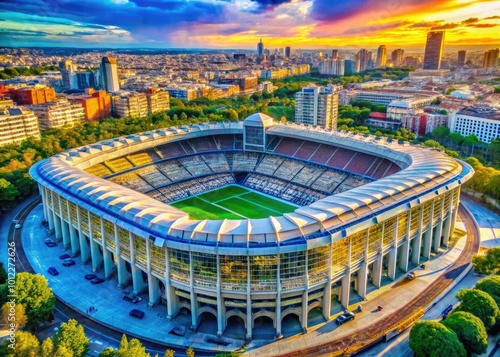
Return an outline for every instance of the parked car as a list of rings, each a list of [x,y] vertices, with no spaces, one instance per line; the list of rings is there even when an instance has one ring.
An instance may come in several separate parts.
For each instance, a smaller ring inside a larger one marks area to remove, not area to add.
[[[352,320],[356,318],[355,317],[354,313],[350,312],[348,312],[343,314],[338,317],[337,317],[336,321],[337,325],[341,325],[344,323]]]
[[[136,309],[134,309],[129,312],[129,315],[136,318],[141,319],[144,317],[145,313],[143,311]]]
[[[92,280],[98,277],[94,274],[88,274],[83,277],[87,280]]]
[[[101,278],[97,277],[91,280],[91,284],[93,284],[94,285],[103,283],[105,280]]]
[[[72,257],[68,254],[64,254],[60,256],[59,255],[59,259],[64,260],[69,259]]]
[[[72,259],[65,259],[62,264],[64,266],[68,267],[76,264],[76,262]]]
[[[48,273],[54,276],[60,275],[59,274],[58,270],[54,267],[49,267],[48,269]]]
[[[410,280],[414,280],[416,278],[416,274],[413,272],[411,272],[406,275],[406,279]]]
[[[15,226],[16,229],[20,229],[22,226],[22,224],[20,223],[16,223]]]
[[[123,300],[125,300],[134,303],[134,304],[140,301],[141,299],[141,298],[132,292],[125,292],[123,295]]]
[[[49,247],[53,247],[57,246],[57,243],[55,242],[51,239],[48,238],[44,240],[45,244]]]

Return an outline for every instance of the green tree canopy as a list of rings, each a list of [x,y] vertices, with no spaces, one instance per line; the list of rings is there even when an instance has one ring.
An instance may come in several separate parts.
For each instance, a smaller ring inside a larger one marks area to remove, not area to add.
[[[493,298],[497,304],[497,305],[500,304],[500,276],[498,275],[493,275],[495,276],[488,277],[479,281],[476,285],[475,288],[477,289],[485,292]]]
[[[437,126],[432,132],[432,136],[439,140],[441,143],[442,141],[442,140],[446,139],[450,133],[450,129],[444,126]]]
[[[479,354],[485,353],[488,345],[488,335],[485,326],[479,318],[468,312],[459,311],[454,312],[443,321],[444,325],[455,332],[458,338],[463,344],[465,349],[470,356],[472,353]]]
[[[61,346],[65,347],[72,352],[75,357],[85,357],[90,348],[89,345],[89,338],[85,334],[83,326],[78,324],[77,320],[71,319],[66,323],[62,323],[59,329],[56,333],[54,337],[54,344],[57,350]]]
[[[36,336],[28,332],[24,331],[17,331],[15,336],[16,342],[14,352],[11,356],[14,357],[38,357],[38,353],[40,344]]]
[[[488,147],[488,153],[493,164],[496,165],[500,163],[500,138],[496,138],[491,141],[491,142]]]
[[[189,347],[186,351],[186,356],[189,357],[195,357],[195,353],[192,347]]]
[[[409,341],[410,348],[413,350],[415,357],[440,357],[445,356],[464,357],[467,355],[463,345],[459,340],[456,333],[440,323],[436,321],[418,321],[413,327],[410,332]]]
[[[25,272],[19,272],[16,277],[16,283],[17,303],[24,305],[26,314],[28,318],[27,326],[35,327],[36,326],[47,319],[53,311],[55,306],[55,297],[48,285],[48,281],[44,276],[37,274],[32,274]]]
[[[500,311],[496,303],[491,296],[484,292],[476,289],[461,289],[456,295],[457,298],[461,303],[457,311],[462,311],[469,312],[478,317],[484,324],[487,330],[491,328],[495,325],[497,319],[500,315]]]
[[[16,330],[21,329],[26,325],[27,321],[27,316],[26,316],[24,307],[21,303],[16,303],[13,307],[14,311],[15,321],[9,321],[9,314],[11,311],[12,306],[8,303],[5,303],[1,309],[1,317],[2,325],[7,329],[11,323],[16,323]]]
[[[53,342],[51,338],[46,338],[42,343],[40,346],[39,351],[39,357],[52,357],[52,356],[54,352],[54,347]]]
[[[123,336],[120,345],[116,351],[114,356],[119,357],[150,357],[150,354],[146,352],[146,350],[139,340],[135,339],[131,339],[130,342],[124,334]]]
[[[13,206],[19,194],[19,192],[14,185],[9,182],[3,178],[0,178],[0,206],[8,208]]]

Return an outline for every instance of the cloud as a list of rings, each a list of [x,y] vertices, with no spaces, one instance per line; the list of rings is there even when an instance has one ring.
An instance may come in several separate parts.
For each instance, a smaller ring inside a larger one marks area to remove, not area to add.
[[[476,24],[470,25],[470,27],[479,28],[489,28],[493,27],[500,26],[500,24],[487,23],[484,23],[480,24]]]
[[[261,13],[273,10],[277,7],[283,4],[290,3],[293,1],[291,0],[250,0],[255,3],[256,3],[257,7],[258,8],[250,12]]]
[[[349,35],[370,34],[375,33],[379,31],[390,29],[398,28],[408,23],[406,22],[392,22],[394,23],[378,24],[374,24],[370,26],[365,26],[357,27],[345,30],[343,34]]]
[[[464,20],[463,19],[462,24],[472,24],[477,22],[480,20],[477,18],[470,18],[468,19]]]
[[[500,19],[500,16],[489,16],[491,17],[486,17],[485,20],[496,19]]]
[[[432,27],[431,30],[442,30],[453,29],[461,26],[460,25],[459,23],[446,23],[444,24]]]

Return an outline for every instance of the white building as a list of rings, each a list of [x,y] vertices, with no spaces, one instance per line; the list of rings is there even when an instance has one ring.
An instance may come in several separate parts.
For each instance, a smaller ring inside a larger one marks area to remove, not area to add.
[[[118,70],[116,58],[108,57],[103,57],[101,65],[101,77],[103,89],[111,93],[118,92],[120,89],[118,74]]]
[[[409,114],[416,114],[420,112],[423,112],[423,108],[431,103],[433,99],[432,97],[417,97],[401,100],[395,100],[389,103],[387,107],[387,118],[394,120],[401,120],[402,117]]]
[[[338,93],[334,93],[331,87],[320,87],[313,85],[302,88],[302,91],[296,93],[296,102],[295,119],[296,123],[306,124],[316,126],[321,126],[327,129],[336,129],[338,117]]]
[[[56,101],[25,107],[33,111],[38,118],[40,129],[43,130],[50,128],[60,128],[64,126],[72,127],[73,126],[85,122],[85,111],[81,103],[71,103],[65,98],[60,98]]]
[[[146,94],[142,93],[126,93],[119,96],[114,96],[112,99],[112,104],[113,112],[116,116],[120,118],[127,117],[143,117],[148,115],[148,102]]]
[[[457,132],[464,136],[467,136],[474,133],[478,139],[483,142],[488,143],[493,139],[500,137],[500,111],[491,107],[468,107],[470,108],[465,108],[459,111],[453,111],[450,120],[450,132]]]
[[[31,136],[40,139],[40,134],[37,116],[34,113],[23,108],[4,108],[0,113],[0,146],[15,143],[19,143],[27,138]]]

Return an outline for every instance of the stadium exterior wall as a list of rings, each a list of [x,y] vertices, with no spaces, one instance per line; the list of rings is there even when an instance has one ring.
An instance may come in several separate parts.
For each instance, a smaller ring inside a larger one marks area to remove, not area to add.
[[[325,132],[293,125],[277,125],[267,130],[272,134],[330,143],[376,154],[399,163],[405,169],[387,178],[316,202],[310,206],[297,209],[294,213],[262,220],[222,221],[190,221],[185,213],[146,196],[90,175],[81,170],[102,161],[171,141],[207,135],[234,133],[242,134],[242,122],[193,126],[128,136],[69,151],[34,165],[30,173],[38,182],[43,201],[44,214],[57,239],[74,255],[80,255],[83,262],[91,264],[94,271],[103,269],[106,278],[116,275],[119,286],[132,284],[135,294],[147,290],[150,304],[165,303],[168,316],[172,318],[183,308],[190,310],[193,329],[199,324],[203,313],[213,313],[217,319],[219,335],[223,333],[230,317],[239,316],[245,325],[247,338],[251,339],[256,320],[264,315],[272,320],[277,336],[282,333],[281,322],[289,313],[297,315],[303,328],[307,330],[308,314],[313,308],[320,308],[325,319],[330,319],[333,301],[337,300],[346,308],[349,304],[352,284],[362,299],[367,293],[368,283],[380,288],[383,274],[394,280],[398,271],[407,272],[411,264],[418,264],[447,243],[453,231],[458,210],[460,187],[474,172],[466,163],[456,161],[435,150],[380,141],[374,138],[336,132]],[[271,241],[256,242],[252,238],[253,231],[261,236],[266,228]],[[235,243],[235,236],[247,236],[244,242]],[[213,240],[199,238],[211,232],[215,236]]]

